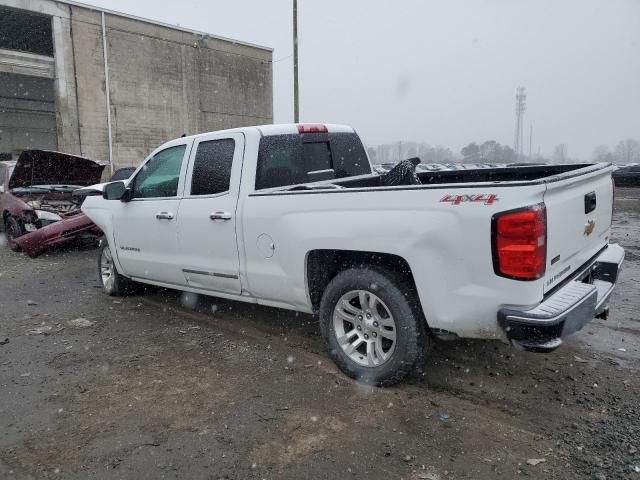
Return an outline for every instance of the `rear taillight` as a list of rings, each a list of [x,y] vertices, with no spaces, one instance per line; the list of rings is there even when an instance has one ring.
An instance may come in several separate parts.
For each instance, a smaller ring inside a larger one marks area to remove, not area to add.
[[[308,133],[328,133],[328,130],[326,126],[322,124],[298,124],[297,126],[299,134]]]
[[[519,280],[535,280],[540,278],[544,275],[546,266],[546,211],[544,203],[530,207],[501,213],[492,216],[492,249],[494,270],[497,275]]]

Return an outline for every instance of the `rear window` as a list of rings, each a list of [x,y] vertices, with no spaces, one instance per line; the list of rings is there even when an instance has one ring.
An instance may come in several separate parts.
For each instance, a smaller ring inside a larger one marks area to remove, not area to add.
[[[325,179],[352,177],[371,173],[371,169],[362,143],[356,133],[342,133],[314,134],[294,134],[267,136],[261,139],[257,165],[255,190],[307,183]]]
[[[303,143],[302,148],[302,158],[304,159],[305,167],[310,172],[332,169],[332,161],[329,141],[323,142]]]

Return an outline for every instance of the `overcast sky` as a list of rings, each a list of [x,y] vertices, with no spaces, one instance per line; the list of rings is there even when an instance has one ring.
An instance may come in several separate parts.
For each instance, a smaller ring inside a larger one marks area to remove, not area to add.
[[[299,0],[300,74],[301,120],[352,124],[370,145],[403,140],[413,140],[446,146],[457,152],[470,141],[480,142],[491,139],[513,146],[515,123],[515,88],[524,85],[528,95],[525,122],[525,154],[529,143],[529,127],[533,124],[533,150],[550,155],[555,145],[566,142],[569,156],[589,159],[598,144],[613,146],[622,138],[640,138],[640,0]],[[291,0],[221,0],[168,2],[153,0],[87,0],[94,5],[274,48],[274,122],[289,122],[293,120],[292,81]]]

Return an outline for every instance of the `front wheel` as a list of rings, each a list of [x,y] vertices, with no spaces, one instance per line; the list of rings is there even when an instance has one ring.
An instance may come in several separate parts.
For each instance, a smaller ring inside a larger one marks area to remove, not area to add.
[[[320,305],[320,326],[330,354],[340,369],[349,376],[363,383],[378,386],[389,386],[400,381],[413,370],[422,357],[423,348],[428,340],[425,334],[426,326],[411,285],[391,272],[379,271],[367,268],[356,268],[342,271],[330,282],[325,291]]]
[[[125,277],[119,274],[113,260],[113,256],[107,241],[103,239],[100,246],[98,259],[99,277],[103,290],[107,295],[114,296],[121,296],[127,294],[131,288],[131,281]]]
[[[15,239],[25,234],[26,233],[23,227],[21,222],[13,216],[9,216],[6,220],[5,225],[5,233],[7,238],[7,242],[11,250],[15,252],[18,252],[22,249],[15,243]]]

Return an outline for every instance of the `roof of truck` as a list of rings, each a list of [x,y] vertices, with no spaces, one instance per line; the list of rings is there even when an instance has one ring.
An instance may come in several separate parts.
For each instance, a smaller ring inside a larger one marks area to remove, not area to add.
[[[217,131],[198,133],[185,138],[195,138],[206,135],[215,134],[221,134],[242,133],[251,130],[257,129],[262,136],[267,136],[289,134],[296,134],[300,133],[299,128],[326,128],[327,133],[354,133],[355,131],[353,127],[345,125],[336,124],[310,123],[305,123],[273,124],[269,124],[236,128]]]

